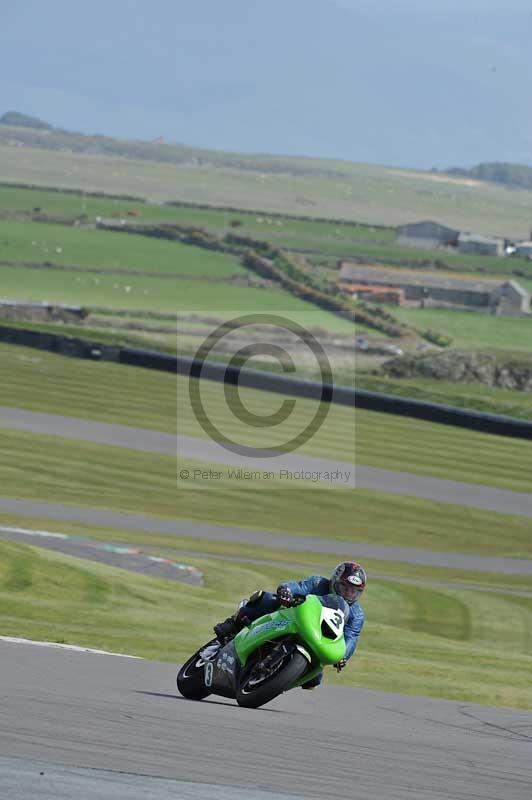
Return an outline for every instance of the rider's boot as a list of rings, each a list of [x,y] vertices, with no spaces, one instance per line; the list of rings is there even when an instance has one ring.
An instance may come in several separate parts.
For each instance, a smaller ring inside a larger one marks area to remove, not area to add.
[[[323,677],[323,671],[313,678],[305,683],[301,684],[301,688],[305,690],[312,690],[318,688],[322,681]]]
[[[216,637],[221,644],[224,644],[232,639],[245,627],[252,621],[248,615],[250,609],[258,605],[263,594],[262,590],[258,590],[252,594],[250,598],[242,600],[235,614],[214,626],[214,630]]]
[[[214,632],[216,637],[221,644],[224,644],[234,638],[238,632],[245,627],[245,622],[238,619],[238,613],[219,623],[214,626]]]

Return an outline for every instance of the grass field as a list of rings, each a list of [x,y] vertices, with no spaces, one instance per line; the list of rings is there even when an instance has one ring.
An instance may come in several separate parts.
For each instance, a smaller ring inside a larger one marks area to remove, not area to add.
[[[167,353],[172,355],[176,355],[176,317],[170,314],[168,319],[154,319],[149,316],[150,312],[139,312],[144,316],[139,316],[136,311],[131,312],[98,310],[90,315],[88,323],[69,324],[53,322],[33,322],[8,320],[0,321],[0,332],[4,327],[74,337],[105,345],[138,347]],[[206,324],[201,329],[189,322],[194,316],[186,314],[187,323],[196,328],[193,335],[178,334],[177,349],[178,354],[194,355],[206,336]],[[354,385],[353,355],[343,349],[343,359],[332,360],[331,365],[337,384]],[[308,379],[320,379],[319,370],[316,364],[300,362],[297,366],[297,374]],[[355,329],[357,334],[364,334],[366,338],[376,340],[384,338],[382,334],[357,323]],[[273,360],[252,362],[255,368],[276,372],[280,371],[279,363]],[[307,328],[323,339],[323,327],[313,325],[312,311]],[[229,356],[221,354],[212,354],[218,360],[227,361]],[[233,315],[223,311],[218,314],[220,319]],[[344,341],[350,335],[350,331],[337,331],[344,334]],[[287,315],[291,318],[295,315],[291,312]]]
[[[2,386],[1,404],[127,424],[176,433],[176,403],[179,396],[179,431],[188,435],[204,436],[187,400],[186,381],[168,375],[119,365],[71,360],[52,354],[1,345],[0,350],[0,367],[10,374],[10,381]],[[366,411],[356,411],[355,463],[529,492],[532,469],[532,443],[525,440],[514,440],[406,418]],[[352,409],[333,405],[325,426],[304,446],[304,452],[352,461]],[[223,398],[221,385],[205,381],[202,395],[206,408],[214,421],[226,434],[240,436],[243,443],[271,446],[271,430],[253,428],[242,433],[243,426],[229,411]],[[279,409],[279,398],[267,392],[241,389],[244,404],[256,413],[267,414]],[[301,431],[301,421],[316,408],[312,402],[299,399],[296,411],[284,424],[282,434]]]
[[[532,267],[528,261],[518,258],[505,259],[407,247],[397,244],[395,229],[352,223],[341,224],[310,219],[297,219],[254,212],[201,209],[87,196],[55,191],[0,186],[0,210],[30,213],[37,207],[44,214],[58,214],[73,218],[84,214],[89,220],[107,216],[129,219],[128,212],[135,214],[134,220],[141,223],[174,223],[200,227],[220,235],[230,232],[270,242],[280,247],[310,253],[319,258],[325,257],[333,268],[337,258],[359,257],[384,262],[405,261],[422,263],[431,260],[447,264],[450,269],[474,272],[478,270],[496,276],[512,276],[517,269],[532,281]],[[147,260],[155,261],[160,251],[149,249]],[[47,255],[54,252],[45,241],[41,250]],[[109,255],[116,255],[116,249],[109,239]],[[140,256],[150,245],[144,244],[139,251]],[[160,248],[163,264],[165,260],[164,248]]]
[[[209,560],[196,558],[192,561],[206,576],[205,588],[184,587],[162,580],[157,581],[105,566],[2,541],[0,545],[0,605],[3,634],[94,646],[151,658],[180,662],[210,636],[210,627],[235,605],[234,586],[244,595],[258,586],[273,586],[287,576],[286,568],[225,562],[223,570]],[[328,682],[532,709],[532,691],[529,680],[532,661],[529,644],[532,631],[532,598],[518,597],[503,592],[487,593],[417,586],[399,581],[376,579],[363,597],[366,613],[373,622],[362,634],[355,664],[339,677],[327,669]],[[494,637],[500,646],[493,648]],[[196,614],[200,602],[202,614]]]
[[[175,458],[22,432],[0,429],[0,481],[4,495],[34,500],[112,509],[128,513],[137,513],[314,536],[323,536],[347,542],[359,541],[383,545],[420,547],[425,549],[532,558],[529,519],[366,490],[303,488],[283,488],[274,480],[249,485],[226,478],[211,482],[202,489],[177,489]],[[214,466],[187,458],[189,468]]]
[[[340,223],[265,214],[259,212],[231,211],[213,208],[198,208],[157,203],[136,202],[109,198],[100,198],[55,191],[0,186],[0,210],[29,213],[38,208],[40,213],[74,218],[82,216],[94,221],[96,217],[110,217],[127,219],[142,223],[170,223],[205,228],[220,235],[230,232],[272,241],[281,246],[293,249],[315,249],[332,253],[349,251],[349,244],[363,241],[374,242],[391,242],[396,238],[393,228],[375,227],[353,223]]]
[[[144,318],[137,324],[137,318],[127,315],[124,319],[124,312],[120,312],[120,316],[112,312],[100,312],[90,316],[90,325],[84,325],[81,321],[78,325],[53,322],[33,322],[9,320],[1,320],[0,325],[0,332],[5,326],[11,329],[19,329],[51,334],[69,336],[82,339],[102,345],[110,345],[122,347],[127,346],[148,349],[175,355],[176,347],[175,320],[152,321]],[[165,328],[164,332],[156,331],[161,325]]]
[[[356,553],[356,542],[346,540],[345,554],[327,556],[322,553],[314,553],[311,548],[303,552],[288,549],[251,545],[247,543],[204,539],[198,537],[155,533],[151,531],[132,531],[90,524],[52,520],[0,512],[0,525],[33,530],[56,532],[97,541],[138,547],[147,553],[160,555],[188,563],[196,557],[221,564],[226,560],[243,563],[276,566],[282,570],[290,569],[291,573],[304,575],[328,573],[341,557],[352,558]],[[500,573],[494,573],[448,568],[364,558],[364,563],[373,578],[400,580],[414,585],[449,586],[490,592],[495,584],[500,583]],[[532,595],[529,575],[521,574],[509,574],[504,576],[504,591],[517,593],[523,596]]]
[[[267,289],[198,280],[183,280],[177,281],[144,275],[130,275],[124,276],[103,274],[98,275],[19,267],[0,267],[0,278],[3,298],[86,306],[95,309],[166,312],[164,313],[219,311],[233,312],[237,308],[241,313],[264,312],[302,312],[308,325],[324,326],[333,330],[350,330],[350,323],[294,296],[285,290],[273,288]]]
[[[396,246],[393,229],[371,227],[428,218],[480,232],[525,237],[532,217],[532,193],[404,170],[326,161],[323,175],[264,174],[225,166],[182,166],[0,146],[0,179],[140,195],[155,201],[180,200],[247,208],[249,213],[197,209],[0,186],[0,210],[125,218],[146,222],[175,222],[265,239],[283,247],[310,251],[331,265],[339,257],[440,259],[457,268],[506,274],[521,262],[429,253]],[[255,487],[225,479],[202,489],[177,489],[175,458],[2,428],[0,415],[0,494],[6,496],[337,540],[350,558],[356,557],[356,543],[532,559],[530,519],[365,490],[297,488],[282,491],[274,480]],[[212,624],[228,614],[242,595],[300,574],[329,573],[337,559],[276,548],[53,522],[0,514],[0,523],[61,531],[102,540],[133,543],[163,555],[178,555],[204,572],[206,586],[191,588],[0,540],[0,633],[69,642],[179,662],[210,636]],[[492,575],[368,559],[370,579],[364,602],[368,621],[353,668],[327,679],[349,685],[532,709],[532,594],[529,577]],[[142,276],[0,266],[0,291],[3,297],[54,301],[109,310],[96,314],[102,325],[124,310],[136,322],[135,312],[245,311],[304,312],[306,325],[344,334],[349,324],[280,290],[229,284],[228,277],[247,275],[236,258],[161,240],[72,227],[0,220],[0,261],[49,262],[88,269],[139,270]],[[188,401],[187,382],[169,375],[107,363],[78,361],[35,350],[0,344],[0,404],[164,431],[204,437]],[[323,428],[304,447],[306,454],[526,492],[531,492],[532,443],[363,411],[334,406]],[[431,328],[450,334],[460,346],[530,351],[529,320],[400,309],[401,318],[423,330]],[[249,444],[276,446],[270,430],[246,427],[229,412],[219,385],[204,381],[202,396],[210,417],[225,433]],[[481,403],[517,403],[532,419],[532,402],[514,393],[447,385],[437,389],[415,381],[418,392],[436,391]],[[274,432],[283,440],[298,432],[315,410],[315,403],[298,399],[295,413]],[[279,409],[279,396],[242,389],[243,406],[262,415]],[[272,211],[357,220],[369,226],[272,217]],[[189,466],[210,466],[189,459]]]
[[[359,410],[353,415],[351,409],[333,405],[327,422],[304,447],[304,451],[319,456],[326,455],[359,464],[459,481],[478,483],[525,492],[532,491],[532,442],[505,438],[409,418]],[[312,413],[308,403],[301,403],[285,423],[274,430],[250,428],[245,431],[243,425],[227,408],[221,387],[213,383],[202,387],[202,396],[207,415],[220,430],[239,442],[266,447],[273,446],[301,430]],[[189,405],[186,382],[178,381],[178,432],[200,437],[204,435]],[[273,413],[280,401],[267,393],[242,392],[243,401],[250,410],[262,416]],[[355,420],[355,440],[349,435]]]
[[[102,273],[0,265],[0,290],[4,298],[35,301],[44,301],[112,310],[147,311],[169,313],[201,311],[240,311],[302,312],[306,324],[336,331],[351,331],[350,323],[294,296],[284,289],[272,287],[266,289],[221,281],[235,275],[245,280],[248,272],[235,257],[191,246],[134,235],[40,223],[25,223],[0,220],[0,261],[57,264],[101,269]],[[120,270],[139,270],[143,274],[120,274]],[[154,276],[151,272],[166,273],[168,277]]]
[[[532,419],[532,393],[501,389],[478,383],[461,383],[419,378],[392,379],[385,376],[365,374],[357,371],[356,386],[361,389],[392,394],[493,413],[525,419]]]
[[[235,257],[181,244],[139,236],[50,224],[0,220],[0,261],[53,264],[103,270],[102,274],[0,266],[1,289],[4,296],[13,299],[43,300],[113,310],[164,312],[218,310],[238,308],[269,311],[294,309],[308,312],[308,323],[339,331],[347,328],[347,323],[294,297],[284,290],[256,288],[226,283],[212,283],[211,279],[246,278],[247,271]],[[343,255],[356,253],[369,258],[444,258],[441,253],[397,247],[393,242],[377,245],[362,241],[370,229],[358,226],[299,220],[284,220],[249,214],[235,217],[227,212],[139,204],[149,220],[155,214],[190,216],[186,220],[211,227],[218,232],[226,230],[231,218],[244,223],[239,232],[270,239],[287,234],[282,245],[301,246],[301,237],[320,251]],[[450,335],[458,346],[530,350],[529,320],[450,311],[402,309],[392,311],[400,320],[421,330],[432,328]],[[42,208],[47,202],[53,211],[69,209],[72,213],[81,204],[92,204],[90,211],[113,208],[120,201],[95,198],[83,198],[65,193],[0,187],[0,206],[10,204],[24,208]],[[478,256],[448,256],[444,259],[471,269],[479,268],[501,273],[517,268],[514,259],[491,259]],[[167,349],[172,344],[166,336],[150,337]],[[120,270],[139,270],[139,275],[120,275]],[[169,279],[149,273],[166,273]],[[383,233],[390,238],[393,232],[388,229]],[[525,270],[532,269],[527,262],[523,262]],[[200,280],[186,280],[189,275]],[[173,276],[181,280],[169,282]]]
[[[346,557],[356,551],[356,541],[448,551],[532,558],[529,520],[380,493],[339,490],[292,490],[289,496],[272,488],[252,491],[221,483],[214,491],[176,491],[174,458],[11,431],[0,431],[0,484],[5,495],[160,515],[311,536],[324,536],[346,542]],[[291,576],[330,571],[335,558],[188,538],[138,533],[1,515],[2,524],[34,527],[142,546],[162,555],[179,556],[205,573],[206,587],[190,588],[27,547],[0,542],[0,605],[2,634],[86,645],[179,663],[210,635],[211,626],[230,612],[239,598],[259,586],[268,588]],[[532,708],[531,669],[532,596],[527,576],[508,576],[504,591],[492,591],[498,576],[368,560],[365,564],[372,579],[363,601],[368,620],[354,664],[339,677],[328,670],[328,682],[460,700]],[[11,379],[3,383],[0,402],[171,431],[175,424],[175,380],[172,376],[105,363],[82,362],[23,348],[1,345],[0,367]],[[419,438],[438,469],[449,469],[462,458],[470,479],[490,478],[489,462],[509,459],[502,472],[515,483],[528,473],[528,450],[491,437],[475,436],[476,447],[461,438],[464,432],[429,425]],[[378,415],[363,415],[364,441],[373,453],[406,460],[409,447],[417,460],[412,427],[381,428]],[[250,391],[243,401],[261,405],[264,395]],[[245,557],[274,563],[245,563]],[[346,428],[341,416],[337,430]]]
[[[512,317],[439,309],[414,309],[393,307],[393,313],[402,322],[419,330],[435,329],[452,337],[453,346],[484,350],[491,349],[528,352],[532,351],[532,317]]]
[[[343,218],[364,223],[392,226],[427,218],[468,230],[523,238],[528,234],[532,212],[532,192],[508,190],[496,185],[401,169],[343,162],[312,162],[342,173],[341,177],[296,176],[288,174],[264,174],[224,167],[206,166],[181,166],[113,157],[83,155],[30,148],[15,148],[3,145],[0,149],[0,177],[3,181],[138,196],[158,201],[177,200],[213,205],[333,218]]]
[[[337,253],[340,255],[364,257],[367,261],[388,262],[419,262],[421,267],[423,263],[436,262],[446,266],[452,273],[450,277],[469,277],[466,273],[472,273],[471,278],[475,280],[482,280],[478,273],[486,273],[486,279],[492,279],[499,277],[507,279],[512,277],[520,282],[521,277],[514,277],[517,270],[530,280],[532,276],[532,263],[523,258],[511,257],[495,257],[479,255],[461,254],[446,250],[437,250],[409,247],[392,242],[388,244],[375,244],[362,242],[353,244],[351,253]]]
[[[222,278],[237,275],[246,275],[247,271],[235,257],[179,243],[129,234],[122,234],[109,231],[84,229],[79,227],[30,222],[0,220],[0,261],[55,264],[98,268],[114,270],[127,269],[147,272],[163,272],[172,275],[191,275]]]

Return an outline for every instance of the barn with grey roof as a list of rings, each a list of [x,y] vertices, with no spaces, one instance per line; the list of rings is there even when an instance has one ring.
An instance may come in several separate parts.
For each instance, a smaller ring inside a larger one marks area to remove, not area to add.
[[[399,244],[430,249],[445,246],[456,246],[460,232],[459,230],[452,228],[430,220],[416,222],[397,226],[397,240]]]
[[[403,290],[406,301],[426,306],[433,306],[466,308],[498,314],[517,315],[530,314],[530,294],[515,281],[478,280],[439,274],[434,272],[384,268],[344,261],[340,263],[339,283],[353,283],[371,286],[380,286]]]

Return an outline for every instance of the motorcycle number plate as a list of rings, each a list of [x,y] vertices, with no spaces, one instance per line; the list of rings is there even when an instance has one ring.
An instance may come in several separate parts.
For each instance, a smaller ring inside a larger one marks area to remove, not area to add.
[[[343,633],[345,622],[345,618],[344,614],[341,610],[325,607],[322,610],[322,622],[326,622],[329,627],[336,635],[337,639],[341,637]]]

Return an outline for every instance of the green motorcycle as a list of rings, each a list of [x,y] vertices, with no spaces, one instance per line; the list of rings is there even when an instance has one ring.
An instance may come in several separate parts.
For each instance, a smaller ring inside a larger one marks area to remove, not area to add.
[[[343,633],[349,610],[347,603],[336,594],[322,595],[295,596],[295,606],[264,615],[239,632],[234,639],[222,646],[215,638],[201,648],[180,668],[177,677],[177,686],[181,694],[188,699],[201,700],[212,694],[235,699],[241,707],[258,708],[288,690],[307,682],[321,672],[324,666],[336,664],[345,656],[346,646]]]

